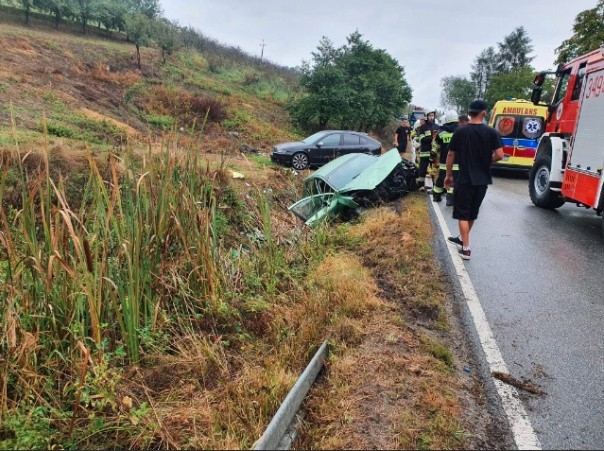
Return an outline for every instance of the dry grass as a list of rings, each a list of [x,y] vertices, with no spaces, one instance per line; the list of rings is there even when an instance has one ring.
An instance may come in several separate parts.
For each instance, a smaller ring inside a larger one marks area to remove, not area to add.
[[[462,397],[467,386],[451,371],[450,362],[435,350],[446,349],[440,343],[438,335],[440,313],[447,293],[444,284],[429,281],[441,279],[432,259],[430,249],[431,229],[423,197],[409,196],[399,203],[367,212],[361,224],[351,227],[349,233],[356,244],[353,251],[363,263],[364,269],[356,271],[356,275],[345,272],[351,258],[348,253],[334,256],[328,270],[320,273],[322,278],[341,271],[344,275],[332,281],[361,304],[371,298],[372,311],[358,309],[353,317],[355,337],[335,337],[337,345],[324,381],[314,389],[306,407],[307,415],[302,439],[297,444],[296,449],[462,449],[469,445],[464,430],[471,427],[462,413]],[[369,298],[362,290],[346,289],[351,284],[379,287]]]
[[[429,220],[423,196],[412,196],[386,207],[368,211],[361,224],[350,227],[343,238],[331,233],[324,246],[317,241],[323,231],[308,231],[286,210],[298,197],[303,176],[270,165],[267,157],[239,153],[242,144],[251,144],[266,152],[273,143],[291,140],[286,114],[280,105],[231,94],[220,99],[228,109],[245,111],[235,137],[217,123],[207,123],[202,136],[186,133],[152,137],[145,133],[146,125],[131,114],[122,102],[126,90],[154,70],[150,63],[141,74],[129,67],[132,45],[94,41],[83,38],[8,26],[0,40],[6,51],[0,58],[0,75],[6,78],[0,100],[18,100],[18,123],[39,124],[40,98],[50,93],[91,120],[106,120],[136,136],[139,129],[142,144],[131,156],[141,161],[169,145],[172,159],[196,153],[201,164],[216,174],[216,183],[234,189],[253,226],[272,230],[272,250],[285,262],[273,277],[276,288],[264,292],[258,288],[268,279],[263,266],[253,279],[243,259],[269,262],[266,247],[240,246],[251,224],[241,224],[227,244],[242,255],[227,274],[232,292],[225,293],[222,323],[199,312],[197,334],[173,333],[164,352],[145,354],[137,367],[90,369],[89,377],[108,392],[102,395],[112,402],[95,412],[110,424],[117,424],[115,432],[93,431],[98,437],[86,435],[87,418],[83,415],[74,426],[87,441],[79,445],[104,447],[111,442],[129,448],[212,449],[251,448],[320,343],[328,338],[334,350],[325,379],[313,389],[302,448],[460,448],[468,444],[459,431],[468,426],[462,417],[459,398],[463,385],[443,359],[437,331],[447,328],[443,306],[448,294],[431,259]],[[64,139],[48,140],[52,176],[77,177],[87,165],[88,145]],[[42,386],[44,379],[30,368],[40,341],[35,334],[18,336],[16,329],[6,338],[13,343],[32,386]],[[162,87],[146,98],[156,114],[190,114],[169,101],[175,92],[180,100],[199,100],[195,108],[205,111],[204,96],[191,99],[182,88],[172,90]],[[40,171],[42,137],[19,146],[29,172]],[[258,201],[265,198],[272,206],[267,222]],[[143,61],[157,61],[157,52],[145,48]],[[174,318],[160,316],[157,322],[168,330]],[[101,168],[106,162],[106,152],[94,154]],[[243,180],[230,179],[229,170],[244,173]],[[226,204],[216,207],[227,216],[234,209]],[[208,84],[224,89],[223,80],[208,80]],[[80,369],[74,368],[62,375],[66,380]],[[115,172],[122,173],[123,165],[115,164]],[[75,351],[77,363],[86,360]],[[61,363],[57,361],[43,363],[49,367]],[[20,192],[13,193],[17,203]]]

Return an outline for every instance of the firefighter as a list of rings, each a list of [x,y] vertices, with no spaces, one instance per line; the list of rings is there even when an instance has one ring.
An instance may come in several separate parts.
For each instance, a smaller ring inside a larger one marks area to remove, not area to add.
[[[431,111],[427,115],[425,123],[418,128],[416,132],[417,133],[417,137],[420,143],[419,156],[419,175],[417,181],[419,187],[419,191],[426,191],[429,187],[425,185],[426,174],[430,165],[430,157],[433,138],[438,130],[438,126],[435,122],[435,112]]]
[[[431,158],[433,166],[438,170],[438,176],[433,187],[433,201],[440,202],[445,191],[444,185],[444,181],[446,174],[446,160],[448,151],[449,143],[452,137],[453,133],[459,126],[459,118],[457,113],[451,111],[446,113],[443,119],[443,124],[440,128],[432,144],[432,151]],[[446,189],[446,206],[453,206],[453,185]],[[453,164],[453,176],[455,180],[459,168],[457,164]]]
[[[411,144],[411,160],[417,167],[417,152],[420,147],[420,143],[418,137],[418,129],[425,124],[425,117],[419,113],[415,113],[416,117],[416,120],[413,126],[413,128],[410,134]]]

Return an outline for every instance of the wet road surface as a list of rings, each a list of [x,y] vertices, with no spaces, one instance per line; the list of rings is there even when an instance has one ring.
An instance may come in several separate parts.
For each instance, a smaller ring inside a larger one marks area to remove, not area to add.
[[[520,380],[529,380],[538,385],[547,394],[540,396],[520,393],[533,427],[544,449],[604,449],[604,240],[601,229],[602,218],[592,211],[568,203],[555,212],[537,208],[530,201],[527,176],[513,173],[496,173],[471,234],[472,258],[465,265],[511,375]],[[451,209],[442,202],[436,207],[441,209],[452,232],[457,233],[457,222],[451,218]]]

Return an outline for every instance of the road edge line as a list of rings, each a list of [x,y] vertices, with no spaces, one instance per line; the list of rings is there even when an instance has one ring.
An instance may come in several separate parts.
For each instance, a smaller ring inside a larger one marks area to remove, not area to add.
[[[491,374],[496,371],[509,374],[506,364],[500,351],[479,299],[463,263],[457,252],[457,246],[453,247],[447,243],[447,248],[457,275],[466,304],[468,308]],[[510,427],[515,442],[518,449],[531,449],[538,450],[542,449],[540,442],[534,430],[517,390],[513,387],[504,383],[497,379],[492,378]],[[442,212],[432,199],[430,203],[437,218],[442,233],[445,241],[451,234]]]

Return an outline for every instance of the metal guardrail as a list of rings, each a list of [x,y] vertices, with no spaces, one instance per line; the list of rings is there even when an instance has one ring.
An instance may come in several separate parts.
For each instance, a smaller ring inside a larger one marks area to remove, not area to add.
[[[327,340],[320,347],[309,364],[299,378],[294,386],[290,391],[264,432],[260,438],[253,445],[253,450],[267,450],[288,449],[291,444],[291,439],[284,445],[282,442],[284,438],[287,442],[288,428],[295,422],[297,413],[305,397],[320,371],[329,352]]]

